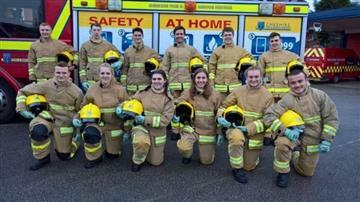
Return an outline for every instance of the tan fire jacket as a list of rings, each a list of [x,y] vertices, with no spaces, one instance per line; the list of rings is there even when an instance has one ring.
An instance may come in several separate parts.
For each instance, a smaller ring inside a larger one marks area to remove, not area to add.
[[[28,66],[29,80],[39,81],[43,81],[49,79],[51,79],[54,75],[54,69],[57,63],[57,59],[56,55],[64,51],[70,51],[74,56],[74,64],[78,64],[78,58],[77,54],[73,48],[65,43],[59,40],[55,40],[51,39],[47,40],[44,40],[40,38],[40,39],[34,42],[31,46],[28,55]]]
[[[40,94],[46,97],[49,107],[51,113],[55,119],[55,126],[72,126],[72,120],[75,115],[80,109],[80,105],[83,99],[83,95],[81,90],[74,84],[69,80],[62,84],[56,82],[55,79],[51,79],[40,83],[33,83],[26,86],[18,91],[17,100],[17,104],[16,111],[18,112],[26,109],[25,101],[27,96],[34,94]]]
[[[207,99],[201,94],[194,95],[194,99],[191,99],[190,94],[190,90],[185,90],[177,100],[176,103],[178,103],[185,100],[193,105],[195,112],[195,117],[192,125],[196,132],[200,135],[208,135],[213,136],[217,134],[218,130],[215,118],[218,109],[221,103],[221,99],[220,95],[217,91],[213,90],[211,96]]]
[[[142,91],[138,91],[133,98],[139,100],[142,104],[144,109],[145,121],[145,129],[149,131],[151,136],[160,137],[166,137],[166,127],[170,122],[172,118],[175,108],[174,104],[173,99],[170,94],[167,96],[163,93],[157,93],[150,89]],[[136,127],[132,128],[135,129]]]
[[[129,92],[134,92],[145,89],[149,85],[151,80],[149,76],[145,72],[145,67],[144,63],[145,63],[147,59],[154,57],[155,58],[160,58],[156,51],[142,44],[138,47],[133,45],[128,48],[125,52],[124,63],[121,78],[121,83],[126,87]]]
[[[234,44],[227,46],[224,43],[223,45],[215,49],[212,54],[209,60],[209,79],[213,81],[215,85],[215,89],[219,92],[225,93],[232,92],[232,90],[242,85],[238,78],[238,73],[235,68],[241,58],[252,55],[244,49],[234,45]]]
[[[294,59],[298,60],[299,56],[289,51],[285,50],[281,50],[277,51],[268,51],[262,54],[259,59],[259,66],[264,74],[264,77],[270,81],[264,84],[273,95],[273,97],[279,98],[283,97],[286,93],[290,91],[287,85],[287,80],[285,77],[286,66],[289,61]]]
[[[318,142],[323,139],[330,141],[335,137],[339,126],[338,114],[334,103],[327,94],[320,90],[309,87],[303,95],[298,95],[292,92],[292,91],[284,96],[278,103],[271,106],[266,112],[264,117],[263,117],[265,125],[270,126],[273,132],[274,132],[278,135],[283,135],[286,128],[280,121],[279,118],[283,113],[289,109],[294,111],[301,115],[305,123],[305,127],[304,134],[302,138],[304,144],[313,143],[315,138]]]
[[[180,90],[189,89],[191,85],[191,74],[189,69],[189,65],[190,59],[196,56],[201,58],[205,64],[205,59],[199,51],[195,48],[186,44],[179,45],[175,44],[168,48],[165,53],[161,64],[161,68],[165,71],[168,76],[169,84],[169,88],[172,90]]]
[[[226,97],[218,111],[217,117],[221,116],[226,108],[233,105],[237,105],[244,110],[244,123],[248,130],[248,135],[249,137],[257,134],[262,133],[266,130],[266,128],[261,120],[267,108],[270,107],[273,102],[273,98],[271,94],[267,90],[265,87],[261,86],[258,88],[249,87],[247,84],[236,89]]]
[[[100,42],[96,42],[91,39],[83,44],[82,45],[80,51],[79,58],[80,62],[79,63],[79,74],[80,80],[81,82],[88,81],[92,82],[100,80],[99,79],[99,68],[100,64],[104,63],[104,56],[107,51],[112,50],[117,51],[121,57],[122,62],[123,58],[120,53],[114,45],[110,43],[105,40],[101,40]]]
[[[108,87],[102,87],[100,81],[96,82],[95,84],[90,87],[86,94],[82,103],[81,104],[81,108],[85,105],[90,103],[94,104],[100,108],[101,112],[101,120],[104,125],[122,125],[122,120],[115,114],[115,110],[118,105],[129,98],[126,91],[118,82],[113,79]]]

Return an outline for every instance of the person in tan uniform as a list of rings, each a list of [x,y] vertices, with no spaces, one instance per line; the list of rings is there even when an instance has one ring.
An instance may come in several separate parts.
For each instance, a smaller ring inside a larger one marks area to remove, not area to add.
[[[276,32],[272,32],[269,36],[270,50],[262,54],[259,59],[259,65],[262,70],[264,78],[264,84],[268,90],[274,96],[275,103],[279,101],[289,90],[287,83],[287,80],[284,75],[287,63],[293,59],[299,60],[299,56],[289,51],[282,49],[282,43],[280,34]],[[273,137],[269,131],[265,134],[264,143],[265,146],[271,145]]]
[[[303,72],[304,67],[300,68],[293,68],[289,67],[287,71],[287,78],[290,91],[278,103],[271,106],[266,112],[263,118],[266,126],[270,126],[272,131],[277,134],[277,138],[275,142],[274,163],[274,170],[278,173],[277,180],[277,186],[282,187],[287,187],[288,185],[290,170],[290,161],[293,160],[294,167],[297,173],[304,176],[313,176],[319,159],[319,152],[329,152],[331,144],[337,132],[339,125],[338,115],[335,104],[325,92],[310,87],[306,73]],[[291,110],[300,115],[305,122],[304,129],[292,128],[286,128],[279,118],[286,110]],[[296,146],[299,146],[300,151],[292,152]]]
[[[25,103],[26,97],[35,94],[39,94],[45,96],[48,102],[50,114],[48,115],[54,118],[50,118],[38,116],[31,121],[29,125],[30,130],[31,146],[34,156],[38,161],[30,167],[30,170],[37,170],[50,163],[50,147],[51,143],[50,134],[53,134],[55,145],[55,150],[58,157],[62,160],[68,160],[72,158],[77,150],[79,143],[78,141],[72,141],[75,131],[71,123],[72,118],[80,108],[83,97],[82,91],[77,86],[71,82],[69,68],[66,63],[58,63],[55,69],[55,75],[52,79],[39,83],[32,83],[19,90],[17,97],[17,111],[26,118],[31,118],[35,117],[26,108]]]
[[[105,156],[109,159],[114,159],[119,157],[121,153],[123,130],[123,124],[121,119],[116,115],[115,110],[118,105],[128,99],[128,95],[126,91],[115,79],[112,67],[107,63],[100,64],[99,73],[100,80],[90,87],[85,96],[81,105],[82,107],[90,103],[95,105],[101,109],[101,116],[99,124],[90,124],[88,128],[85,126],[83,134],[85,154],[87,161],[84,168],[92,168],[101,162],[103,152],[102,139],[104,139],[105,145]],[[92,139],[86,136],[97,135],[92,133],[94,131],[103,136],[95,142],[87,141],[87,139]],[[80,121],[77,116],[73,121],[74,126],[78,127],[82,126],[81,119]]]
[[[125,52],[123,70],[121,77],[121,82],[124,87],[126,86],[126,88],[129,94],[135,94],[138,90],[142,90],[146,88],[150,83],[150,76],[145,70],[145,63],[148,59],[152,58],[156,58],[159,60],[159,56],[156,51],[143,44],[143,29],[137,27],[132,30],[132,35],[133,45],[128,48]]]
[[[76,66],[78,62],[78,58],[77,54],[72,47],[63,42],[59,40],[52,39],[51,37],[52,27],[47,23],[41,23],[39,27],[40,35],[40,39],[31,44],[30,49],[28,53],[28,67],[29,79],[30,81],[39,82],[44,81],[50,79],[54,76],[54,68],[58,62],[56,55],[64,51],[67,51],[73,54],[74,58],[74,63]]]
[[[200,162],[205,165],[213,164],[215,157],[215,149],[217,129],[217,125],[215,121],[215,115],[221,103],[220,94],[213,89],[210,84],[208,78],[208,74],[205,69],[199,67],[192,76],[192,84],[191,88],[184,91],[176,102],[179,103],[186,101],[192,105],[194,110],[194,119],[192,124],[183,126],[180,132],[181,136],[181,139],[177,141],[177,146],[180,153],[183,156],[182,163],[187,164],[191,162],[193,151],[194,143],[198,141],[199,145]],[[180,117],[175,115],[173,119],[180,121]]]
[[[145,89],[136,93],[133,98],[141,102],[144,110],[144,115],[139,115],[135,117],[136,125],[132,129],[132,137],[133,153],[131,170],[135,172],[139,171],[144,162],[146,161],[152,165],[160,165],[164,160],[164,151],[166,140],[166,126],[170,123],[174,110],[174,104],[173,99],[167,88],[168,84],[165,72],[162,70],[156,70],[152,73],[151,80],[151,85]]]
[[[239,47],[235,45],[233,40],[234,34],[234,30],[230,27],[225,27],[222,32],[223,41],[223,45],[215,49],[212,54],[209,60],[209,77],[212,84],[214,84],[214,89],[221,93],[222,93],[222,99],[223,99],[236,88],[241,86],[241,83],[238,78],[238,74],[235,69],[240,59],[246,56],[250,56],[250,53],[244,49]]]
[[[121,57],[120,62],[118,66],[112,68],[121,68],[123,59],[120,53],[116,47],[112,44],[101,38],[101,34],[102,28],[100,24],[96,23],[90,25],[90,40],[81,45],[79,57],[79,61],[80,59],[79,66],[79,74],[81,85],[84,91],[87,91],[90,86],[99,80],[99,67],[104,61],[104,56],[106,52],[110,50],[117,51]]]
[[[186,44],[185,41],[185,36],[186,32],[184,27],[180,26],[176,26],[173,31],[175,41],[174,45],[168,48],[165,53],[161,64],[161,68],[165,71],[169,78],[169,88],[171,91],[174,98],[178,98],[183,90],[190,88],[191,84],[191,75],[189,69],[189,63],[190,59],[194,57],[198,57],[205,62],[205,59],[199,51],[195,48]]]
[[[239,106],[240,108],[244,110],[244,126],[239,126],[234,128],[230,128],[226,131],[226,135],[229,142],[229,147],[230,164],[233,170],[233,175],[236,181],[243,183],[247,183],[247,178],[245,173],[243,170],[249,171],[254,170],[260,161],[260,153],[263,146],[263,139],[265,128],[261,120],[262,117],[266,110],[273,102],[272,96],[262,84],[261,70],[255,65],[249,67],[245,71],[246,84],[236,89],[226,97],[218,111],[217,115],[219,124],[224,127],[229,127],[229,122],[225,120],[219,120],[227,107],[235,105]]]

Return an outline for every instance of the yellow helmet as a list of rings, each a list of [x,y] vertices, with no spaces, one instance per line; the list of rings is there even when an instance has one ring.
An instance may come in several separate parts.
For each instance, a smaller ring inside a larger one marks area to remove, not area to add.
[[[57,61],[60,62],[65,62],[69,64],[71,64],[74,60],[74,58],[73,54],[68,51],[64,51],[58,54],[57,55]]]
[[[202,68],[204,67],[204,62],[198,57],[196,56],[192,58],[191,57],[189,64],[189,70],[192,74],[193,73],[197,70],[195,69]]]
[[[130,100],[126,101],[122,104],[122,109],[127,113],[131,113],[135,115],[136,116],[141,115],[143,112],[144,111],[143,106],[141,102],[135,99]]]
[[[101,112],[99,107],[98,106],[91,103],[88,104],[82,107],[79,113],[80,115],[80,119],[81,119],[83,123],[98,123],[100,120],[101,116]]]
[[[301,116],[297,113],[291,110],[287,110],[287,111],[283,113],[280,117],[280,120],[284,126],[288,128],[289,127],[300,126],[305,124]]]
[[[236,67],[235,68],[236,71],[244,71],[248,68],[252,66],[255,66],[257,63],[255,59],[251,57],[247,56],[242,58],[241,58],[238,63]]]
[[[239,126],[243,125],[244,119],[244,110],[237,105],[234,105],[227,107],[223,113],[223,117],[228,121],[231,123],[236,125]]]
[[[38,115],[41,111],[49,109],[48,108],[47,99],[42,95],[36,94],[32,94],[34,95],[27,96],[26,99],[25,103],[28,109],[29,110],[36,115]]]
[[[160,63],[156,58],[152,57],[153,58],[150,58],[144,63],[145,67],[145,72],[147,75],[151,75],[151,72],[160,68]]]
[[[120,56],[119,53],[113,50],[110,50],[106,52],[104,56],[104,61],[107,63],[111,64],[120,60]]]
[[[192,104],[186,101],[182,101],[176,105],[175,114],[176,116],[180,117],[180,123],[186,124],[190,124],[194,117],[195,113],[194,106],[193,108]]]
[[[287,65],[286,68],[285,76],[287,77],[290,73],[292,70],[297,69],[302,71],[307,75],[305,76],[309,76],[310,74],[310,73],[308,69],[304,64],[299,61],[294,59],[295,60],[290,60]]]

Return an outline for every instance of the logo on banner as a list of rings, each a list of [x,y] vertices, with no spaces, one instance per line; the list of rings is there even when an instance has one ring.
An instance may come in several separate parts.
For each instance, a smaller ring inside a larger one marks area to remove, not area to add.
[[[290,24],[288,23],[282,23],[270,22],[266,23],[263,21],[258,21],[256,29],[260,31],[264,30],[279,31],[290,31],[291,29]]]
[[[263,21],[258,21],[257,26],[257,30],[261,30],[260,31],[264,29],[265,27],[265,22]]]
[[[211,54],[215,48],[222,45],[223,40],[222,39],[220,36],[221,35],[204,35],[204,43],[203,50],[204,54]]]
[[[111,43],[112,43],[113,39],[113,37],[112,32],[107,31],[103,31],[101,34],[101,37]]]
[[[123,29],[119,29],[118,33],[121,38],[121,48],[123,52],[129,47],[131,46],[132,42],[132,32],[127,32]]]

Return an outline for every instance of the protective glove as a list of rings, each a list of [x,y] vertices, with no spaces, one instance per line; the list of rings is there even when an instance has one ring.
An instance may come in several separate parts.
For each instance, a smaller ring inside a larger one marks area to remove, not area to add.
[[[122,62],[120,60],[116,62],[111,64],[111,66],[114,70],[115,71],[120,70],[122,66]]]
[[[82,124],[81,120],[77,119],[73,119],[72,122],[72,123],[75,128],[79,128],[83,125]]]
[[[293,129],[299,131],[299,133],[303,133],[305,127],[303,126],[297,126],[293,127]]]
[[[139,115],[141,116],[136,116],[135,118],[135,122],[138,124],[143,125],[145,122],[145,116],[143,116]]]
[[[233,125],[234,127],[240,130],[244,133],[248,133],[248,130],[247,130],[246,126],[236,126],[234,123]]]
[[[126,143],[130,142],[131,140],[131,134],[129,133],[124,133],[123,138],[123,142]]]
[[[83,90],[86,91],[88,90],[90,86],[88,82],[86,81],[85,81],[81,83]]]
[[[172,122],[175,123],[179,123],[180,121],[180,117],[175,115],[174,115],[172,119]]]
[[[217,135],[217,140],[216,145],[219,146],[223,144],[224,140],[224,136],[222,135]]]
[[[124,116],[122,108],[120,106],[116,107],[115,114],[116,112],[116,114],[119,118],[123,118]]]
[[[31,119],[35,118],[34,114],[31,113],[31,112],[24,110],[22,111],[20,111],[20,115],[27,119]]]
[[[326,140],[324,140],[320,142],[319,148],[320,152],[325,153],[329,152],[330,150],[331,144],[332,143]]]
[[[217,123],[222,127],[223,127],[227,128],[231,126],[231,123],[227,121],[224,117],[218,117],[217,119]]]
[[[285,133],[285,136],[289,138],[291,141],[296,141],[299,137],[300,133],[301,132],[297,130],[299,129],[286,129],[284,135]]]

